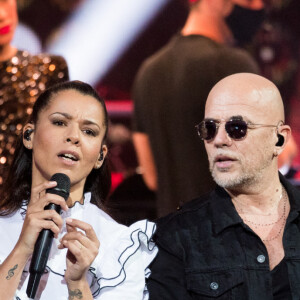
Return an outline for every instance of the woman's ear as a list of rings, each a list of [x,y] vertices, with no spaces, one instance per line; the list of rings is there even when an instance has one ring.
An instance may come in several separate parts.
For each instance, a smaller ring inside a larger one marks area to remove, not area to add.
[[[34,136],[34,125],[32,123],[28,123],[24,126],[23,131],[23,145],[28,149],[32,149],[33,142]]]
[[[108,152],[108,149],[106,145],[103,145],[101,148],[101,150],[98,156],[98,158],[94,166],[95,169],[99,169],[102,165]]]

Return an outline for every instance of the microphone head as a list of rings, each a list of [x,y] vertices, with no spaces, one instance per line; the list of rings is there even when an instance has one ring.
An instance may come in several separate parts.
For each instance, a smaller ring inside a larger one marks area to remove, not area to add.
[[[68,199],[70,191],[70,178],[66,175],[62,173],[56,173],[51,177],[50,181],[55,181],[57,182],[57,186],[54,187],[46,190],[46,193],[49,193],[56,194],[64,198],[66,202],[67,198]]]

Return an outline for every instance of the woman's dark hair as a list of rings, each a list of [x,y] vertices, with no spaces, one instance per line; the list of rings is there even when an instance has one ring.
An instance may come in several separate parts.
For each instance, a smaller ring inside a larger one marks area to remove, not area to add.
[[[9,171],[7,179],[4,184],[3,191],[0,202],[0,216],[8,215],[13,213],[20,208],[24,200],[29,201],[32,181],[32,151],[26,148],[23,144],[23,136],[21,135],[18,140],[12,164]],[[89,84],[79,81],[68,81],[66,82],[59,83],[44,91],[37,99],[33,107],[32,113],[27,123],[31,123],[36,124],[38,120],[40,112],[47,108],[54,96],[61,92],[68,90],[75,90],[83,95],[87,95],[92,97],[99,101],[103,109],[104,115],[105,133],[103,143],[106,141],[108,128],[108,115],[104,101],[98,94]],[[111,175],[107,159],[105,159],[100,169],[93,169],[87,178],[85,183],[84,192],[91,192],[91,202],[101,208],[106,199],[110,190],[111,182]]]

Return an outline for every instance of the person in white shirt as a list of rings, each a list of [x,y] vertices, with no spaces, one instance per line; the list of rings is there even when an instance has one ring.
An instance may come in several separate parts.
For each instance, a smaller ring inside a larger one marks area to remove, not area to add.
[[[45,271],[41,278],[35,299],[103,299],[147,299],[148,295],[144,280],[149,273],[147,267],[157,253],[157,248],[151,241],[151,237],[155,230],[155,225],[147,220],[140,221],[128,227],[116,223],[105,211],[105,200],[110,190],[110,174],[106,157],[108,150],[105,140],[108,128],[108,117],[104,101],[90,85],[79,81],[70,81],[55,85],[40,95],[36,101],[29,122],[23,127],[23,134],[20,138],[0,202],[0,237],[1,241],[0,256],[0,300],[13,299],[20,300],[29,299],[26,293],[29,276],[29,268],[34,247],[40,232],[44,229],[50,229],[54,234],[51,250]],[[54,173],[63,173],[69,177],[71,184],[69,197],[66,201],[60,196],[45,192],[58,184],[50,179]],[[59,215],[54,209],[43,210],[50,202],[61,206],[62,211]]]

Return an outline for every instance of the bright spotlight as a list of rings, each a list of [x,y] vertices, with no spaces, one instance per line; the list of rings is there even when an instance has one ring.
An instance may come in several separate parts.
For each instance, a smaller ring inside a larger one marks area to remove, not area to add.
[[[103,77],[113,64],[128,47],[130,44],[162,7],[167,4],[169,0],[90,0],[83,3],[65,25],[60,34],[58,39],[53,42],[47,49],[48,52],[63,55],[67,60],[69,67],[71,79],[78,79],[93,84]]]

